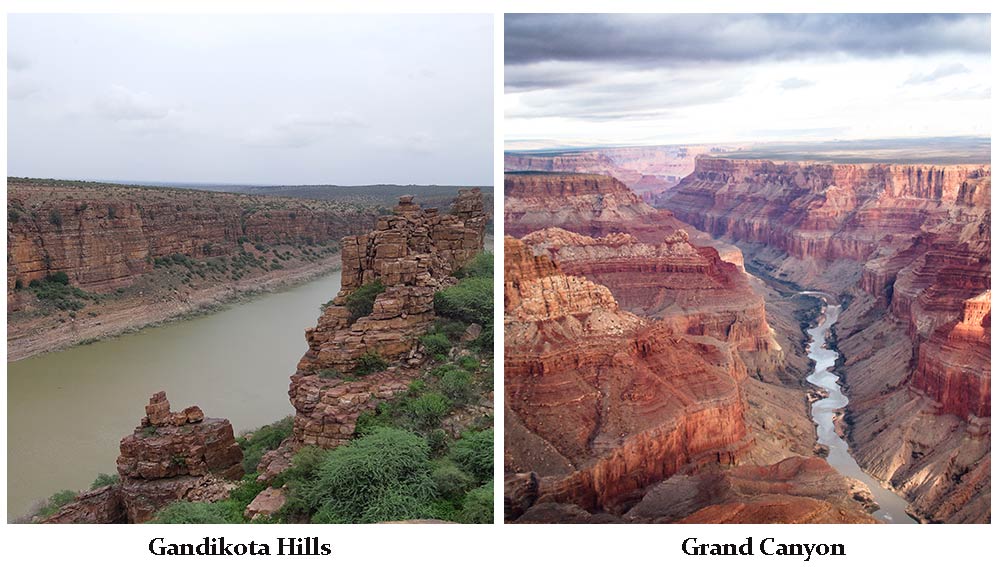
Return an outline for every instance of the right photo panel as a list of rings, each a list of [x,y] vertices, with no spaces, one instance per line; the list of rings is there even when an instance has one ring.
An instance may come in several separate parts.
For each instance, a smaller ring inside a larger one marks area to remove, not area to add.
[[[507,523],[990,523],[991,101],[990,16],[986,14],[507,14],[504,23],[504,510]]]

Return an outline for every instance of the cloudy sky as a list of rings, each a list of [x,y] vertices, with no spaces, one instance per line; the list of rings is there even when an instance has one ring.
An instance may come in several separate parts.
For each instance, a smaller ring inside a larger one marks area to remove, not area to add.
[[[9,175],[82,179],[301,184],[309,183],[492,184],[493,110],[492,25],[489,15],[171,16],[8,15],[8,169]]]
[[[886,138],[926,136],[990,135],[990,24],[988,15],[565,15],[527,15],[505,16],[505,145],[509,150],[580,145],[733,142]]]

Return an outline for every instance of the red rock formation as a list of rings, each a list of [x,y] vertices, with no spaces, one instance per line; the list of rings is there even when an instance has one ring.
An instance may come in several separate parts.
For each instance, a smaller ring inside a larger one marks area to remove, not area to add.
[[[134,433],[122,439],[117,466],[121,482],[122,501],[130,523],[146,522],[163,506],[179,499],[213,501],[227,497],[232,484],[226,483],[243,477],[242,451],[235,440],[231,424],[226,419],[206,418],[199,408],[192,407],[180,412],[172,412],[164,392],[159,392],[151,398],[144,417]]]
[[[602,236],[615,232],[628,232],[640,238],[659,238],[677,228],[684,228],[666,211],[657,211],[645,203],[625,185],[616,179],[602,175],[557,173],[547,174],[533,174],[507,173],[505,177],[505,190],[504,229],[507,234],[518,236],[553,226],[590,236]]]
[[[374,217],[371,211],[350,210],[336,203],[222,193],[114,185],[14,179],[8,181],[8,300],[9,304],[17,282],[24,286],[58,270],[67,273],[72,284],[89,291],[102,292],[129,285],[137,276],[152,271],[154,259],[179,254],[200,258],[232,254],[242,249],[239,245],[242,239],[269,244],[331,241],[370,227]]]
[[[679,218],[713,235],[733,240],[766,244],[797,258],[866,260],[881,247],[893,249],[906,248],[924,223],[947,217],[950,206],[988,206],[990,168],[986,166],[928,166],[872,164],[829,164],[777,163],[764,160],[736,160],[700,157],[697,161],[695,171],[657,201],[657,205],[669,209]]]
[[[876,507],[868,490],[863,483],[841,476],[823,458],[794,456],[766,466],[745,465],[725,470],[709,471],[695,475],[679,475],[657,485],[647,492],[642,501],[630,510],[625,518],[630,521],[700,523],[878,523],[869,513]]]
[[[621,307],[637,314],[663,320],[674,332],[713,337],[733,344],[741,351],[764,352],[777,349],[766,320],[764,301],[750,286],[747,275],[735,265],[722,261],[715,248],[692,246],[686,232],[680,229],[657,244],[642,243],[630,235],[615,233],[599,238],[588,237],[557,228],[550,228],[529,234],[522,239],[537,253],[549,254],[566,274],[582,276],[609,289]]]
[[[343,242],[343,266],[341,291],[319,318],[317,326],[305,332],[309,348],[299,363],[297,373],[292,377],[288,395],[296,411],[293,434],[296,443],[332,447],[342,444],[352,437],[358,414],[406,389],[413,376],[408,372],[397,369],[372,375],[356,382],[324,376],[353,370],[361,356],[374,352],[392,364],[412,365],[420,361],[416,351],[418,337],[425,332],[435,317],[433,303],[434,293],[456,281],[451,275],[482,250],[486,223],[480,190],[462,190],[454,202],[451,214],[440,215],[435,209],[423,210],[408,197],[402,197],[393,215],[380,218],[374,231],[360,236],[346,237]],[[351,294],[361,285],[380,281],[385,288],[375,299],[372,313],[354,321],[346,304]]]
[[[746,378],[746,369],[729,349],[712,340],[675,334],[663,324],[651,324],[620,309],[608,289],[579,277],[565,276],[548,256],[534,256],[521,241],[507,237],[505,241],[505,390],[507,409],[515,414],[526,429],[568,461],[574,473],[540,479],[538,502],[570,502],[588,509],[614,509],[639,496],[644,487],[687,466],[715,462],[732,463],[748,447],[739,382]],[[521,446],[506,445],[506,469],[512,473],[536,470],[536,464]]]
[[[127,519],[120,486],[116,484],[85,492],[77,496],[74,501],[62,507],[52,515],[45,519],[40,523],[53,524],[109,524],[126,523]]]
[[[433,297],[436,291],[456,282],[450,275],[463,266],[483,249],[485,222],[480,191],[475,189],[461,192],[455,203],[452,214],[442,215],[434,209],[423,210],[408,197],[402,197],[392,216],[380,217],[374,231],[363,235],[346,237],[342,243],[342,289],[322,314],[315,328],[306,331],[309,350],[299,363],[299,373],[309,373],[326,367],[344,371],[351,370],[360,356],[373,351],[392,361],[409,352],[434,318]],[[359,286],[380,281],[385,290],[377,296],[372,313],[354,321],[346,304],[349,297]]]
[[[506,233],[518,237],[546,228],[557,227],[586,236],[599,237],[617,233],[627,233],[644,242],[658,244],[678,230],[685,230],[696,245],[716,247],[724,260],[742,267],[742,255],[738,248],[713,240],[705,234],[679,220],[667,211],[659,211],[648,205],[626,186],[615,178],[599,175],[556,173],[547,174],[531,173],[507,173],[505,177],[505,201],[504,216]]]

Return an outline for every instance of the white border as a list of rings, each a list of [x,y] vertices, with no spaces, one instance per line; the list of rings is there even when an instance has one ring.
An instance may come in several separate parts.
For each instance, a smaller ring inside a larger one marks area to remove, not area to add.
[[[2,533],[6,559],[10,563],[131,565],[178,560],[151,557],[146,549],[149,538],[162,535],[176,541],[198,542],[202,537],[225,537],[232,541],[273,541],[278,537],[317,537],[333,546],[333,555],[320,558],[240,558],[242,563],[262,560],[274,564],[318,561],[360,565],[421,565],[513,564],[517,565],[612,564],[661,565],[702,563],[744,565],[764,560],[800,563],[802,558],[761,557],[711,558],[686,557],[679,552],[682,539],[696,536],[703,541],[738,542],[748,537],[773,537],[786,542],[842,542],[848,547],[846,558],[814,557],[810,563],[936,565],[962,563],[990,564],[997,556],[991,546],[997,533],[993,525],[965,526],[736,526],[631,525],[627,526],[510,526],[498,524],[492,526],[442,525],[408,526],[74,526],[70,527],[7,525]],[[418,2],[399,0],[303,0],[282,2],[265,0],[146,0],[136,1],[114,0],[10,0],[5,3],[3,28],[6,32],[6,13],[337,13],[446,13],[494,13],[494,144],[494,167],[497,334],[495,376],[497,436],[496,517],[502,520],[502,344],[502,264],[503,260],[502,175],[503,129],[502,125],[503,59],[502,12],[991,12],[990,2],[969,0],[890,2],[880,0],[803,3],[789,0],[708,0],[697,2],[678,0],[425,0]],[[208,565],[233,559],[185,557],[183,563]],[[0,159],[6,172],[6,137]],[[6,508],[6,482],[0,504]],[[5,96],[3,126],[7,125]],[[2,82],[6,91],[6,65]],[[6,387],[2,393],[6,412]],[[6,59],[6,41],[1,49]],[[6,433],[6,418],[0,427]]]

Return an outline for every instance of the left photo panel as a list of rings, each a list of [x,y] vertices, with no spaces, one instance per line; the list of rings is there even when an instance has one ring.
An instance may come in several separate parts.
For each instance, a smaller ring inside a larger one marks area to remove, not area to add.
[[[8,392],[7,521],[23,523],[492,523],[494,454],[493,129],[493,19],[492,15],[111,15],[8,15],[7,344]]]

